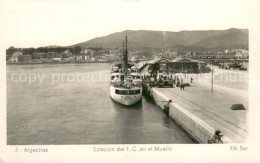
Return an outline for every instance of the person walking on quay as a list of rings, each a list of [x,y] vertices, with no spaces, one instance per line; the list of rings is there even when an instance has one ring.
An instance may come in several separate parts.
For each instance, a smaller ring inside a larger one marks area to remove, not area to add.
[[[180,89],[183,90],[184,90],[185,86],[183,83],[180,85]]]
[[[170,103],[173,101],[171,100],[169,100],[165,106],[164,104],[164,110],[163,108],[164,113],[168,116],[166,117],[169,117]]]
[[[177,80],[177,86],[180,86],[180,81],[178,77]]]
[[[191,84],[193,82],[193,78],[191,76]]]

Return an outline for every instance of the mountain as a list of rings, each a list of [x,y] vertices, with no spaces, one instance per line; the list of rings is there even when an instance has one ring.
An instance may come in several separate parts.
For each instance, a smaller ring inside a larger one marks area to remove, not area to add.
[[[53,45],[50,45],[48,46],[43,47],[46,48],[57,48],[62,46]]]
[[[212,48],[216,47],[227,46],[233,46],[237,45],[242,46],[247,46],[248,48],[248,40],[249,42],[248,34],[248,30],[244,29],[230,29],[226,31],[224,31],[218,34],[203,40],[198,42],[194,44],[196,46]]]
[[[202,49],[220,48],[218,49],[225,48],[233,47],[240,48],[248,48],[248,29],[240,29],[232,28],[227,30],[208,30],[186,31],[175,32],[167,31],[160,31],[138,30],[139,31],[128,30],[111,34],[106,36],[100,37],[95,38],[91,40],[74,45],[72,46],[91,47],[116,48],[122,46],[122,42],[125,38],[125,34],[127,33],[128,39],[128,44],[130,48],[160,48],[164,47],[171,48],[177,48],[181,47],[192,48],[204,48]]]

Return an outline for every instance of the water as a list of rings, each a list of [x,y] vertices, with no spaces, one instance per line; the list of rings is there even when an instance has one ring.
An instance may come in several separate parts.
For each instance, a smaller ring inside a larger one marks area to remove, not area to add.
[[[109,95],[109,82],[110,64],[83,64],[51,65],[7,65],[7,145],[26,145],[35,144],[39,145],[58,144],[155,144],[181,144],[194,143],[172,120],[166,117],[162,111],[155,105],[143,98],[142,102],[130,107],[126,107],[113,101]]]

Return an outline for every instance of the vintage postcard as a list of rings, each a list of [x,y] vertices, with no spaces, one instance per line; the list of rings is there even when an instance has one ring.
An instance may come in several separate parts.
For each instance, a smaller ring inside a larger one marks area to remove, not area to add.
[[[230,0],[226,1],[186,0],[161,1],[157,0],[99,0],[95,1],[47,0],[16,0],[4,1],[0,2],[1,16],[0,22],[1,72],[1,108],[0,117],[1,123],[0,163],[15,162],[144,162],[247,162],[260,163],[259,98],[259,34],[260,2],[253,0]]]

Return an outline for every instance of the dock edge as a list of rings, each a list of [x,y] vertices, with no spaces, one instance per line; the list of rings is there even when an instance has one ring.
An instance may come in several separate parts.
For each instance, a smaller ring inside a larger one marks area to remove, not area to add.
[[[215,131],[215,129],[197,117],[175,102],[174,99],[170,99],[173,100],[171,104],[170,105],[169,116],[183,129],[195,140],[199,143],[203,144],[207,144],[209,139],[210,140],[213,136]],[[155,89],[151,89],[151,95],[152,95],[154,99],[156,104],[162,109],[163,109],[165,104],[170,100],[169,98]],[[224,135],[221,140],[222,140],[224,144],[229,144],[234,143],[231,139]]]

